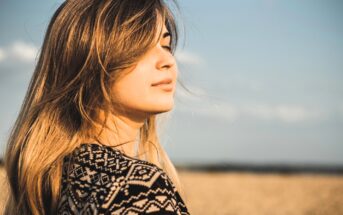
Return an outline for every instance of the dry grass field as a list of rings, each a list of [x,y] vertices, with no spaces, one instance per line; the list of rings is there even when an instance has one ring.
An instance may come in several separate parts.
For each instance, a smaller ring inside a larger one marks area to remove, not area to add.
[[[265,174],[229,172],[215,173],[198,172],[180,171],[180,177],[185,187],[187,202],[191,214],[198,215],[214,214],[215,215],[314,215],[336,215],[343,214],[343,175],[336,175],[284,174]]]
[[[343,214],[343,175],[297,174],[265,174],[229,172],[214,173],[189,171],[179,171],[181,180],[185,187],[186,197],[185,201],[192,215],[278,215],[336,215]],[[6,196],[6,187],[2,187],[0,195],[1,204],[0,209],[3,204],[3,200]],[[4,172],[1,168],[0,173],[1,178],[0,182],[3,186],[4,180],[3,181]]]

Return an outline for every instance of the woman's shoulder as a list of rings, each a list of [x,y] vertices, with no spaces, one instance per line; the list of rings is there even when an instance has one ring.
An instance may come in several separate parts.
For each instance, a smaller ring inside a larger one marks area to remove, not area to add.
[[[188,214],[186,207],[174,185],[165,172],[160,168],[152,163],[127,156],[121,152],[108,146],[99,145],[94,143],[81,144],[73,153],[65,158],[62,176],[61,193],[58,209],[59,213],[68,212],[75,214],[76,213],[105,214],[109,213],[120,214],[162,214]]]
[[[64,162],[62,178],[72,177],[75,179],[89,179],[85,176],[90,176],[90,182],[104,184],[113,180],[116,179],[117,181],[124,177],[129,179],[133,179],[137,180],[140,179],[150,183],[160,174],[165,175],[164,171],[153,163],[128,156],[120,151],[109,146],[106,146],[93,143],[84,143],[75,149],[70,155],[65,157]]]

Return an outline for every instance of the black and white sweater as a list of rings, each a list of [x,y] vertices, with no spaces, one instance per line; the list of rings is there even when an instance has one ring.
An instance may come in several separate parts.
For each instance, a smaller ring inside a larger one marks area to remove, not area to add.
[[[69,156],[65,156],[62,177],[61,192],[61,196],[58,203],[58,214],[72,214],[135,215],[147,214],[152,215],[189,215],[187,208],[175,186],[165,172],[157,166],[149,162],[130,157],[119,151],[110,147],[92,143],[83,143]]]

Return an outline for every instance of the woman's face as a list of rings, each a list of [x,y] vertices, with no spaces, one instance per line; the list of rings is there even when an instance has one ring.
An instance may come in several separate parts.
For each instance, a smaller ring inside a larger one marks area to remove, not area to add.
[[[174,104],[174,96],[178,71],[175,59],[168,49],[170,45],[170,37],[168,34],[167,28],[163,25],[163,30],[161,38],[155,47],[151,49],[140,59],[135,67],[127,74],[119,79],[113,86],[113,92],[119,103],[124,106],[127,111],[132,110],[147,114],[155,114],[170,111]],[[163,80],[169,80],[170,83],[166,84],[155,85],[153,84]]]

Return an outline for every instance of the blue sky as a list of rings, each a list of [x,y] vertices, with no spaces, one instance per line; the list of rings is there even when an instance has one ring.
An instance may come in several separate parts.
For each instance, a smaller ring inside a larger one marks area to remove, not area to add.
[[[161,131],[161,140],[174,162],[213,162],[218,161],[237,162],[273,163],[343,164],[343,79],[343,1],[292,0],[284,1],[259,0],[253,1],[213,1],[189,0],[180,2],[181,10],[181,17],[185,31],[176,55],[179,65],[179,78],[196,96],[189,94],[178,85],[175,107],[171,112],[164,114],[166,120]],[[17,115],[40,48],[46,27],[54,11],[62,1],[35,1],[34,5],[27,1],[12,0],[0,2],[0,98],[2,102],[0,109],[0,153],[4,148],[4,144],[10,127]]]

